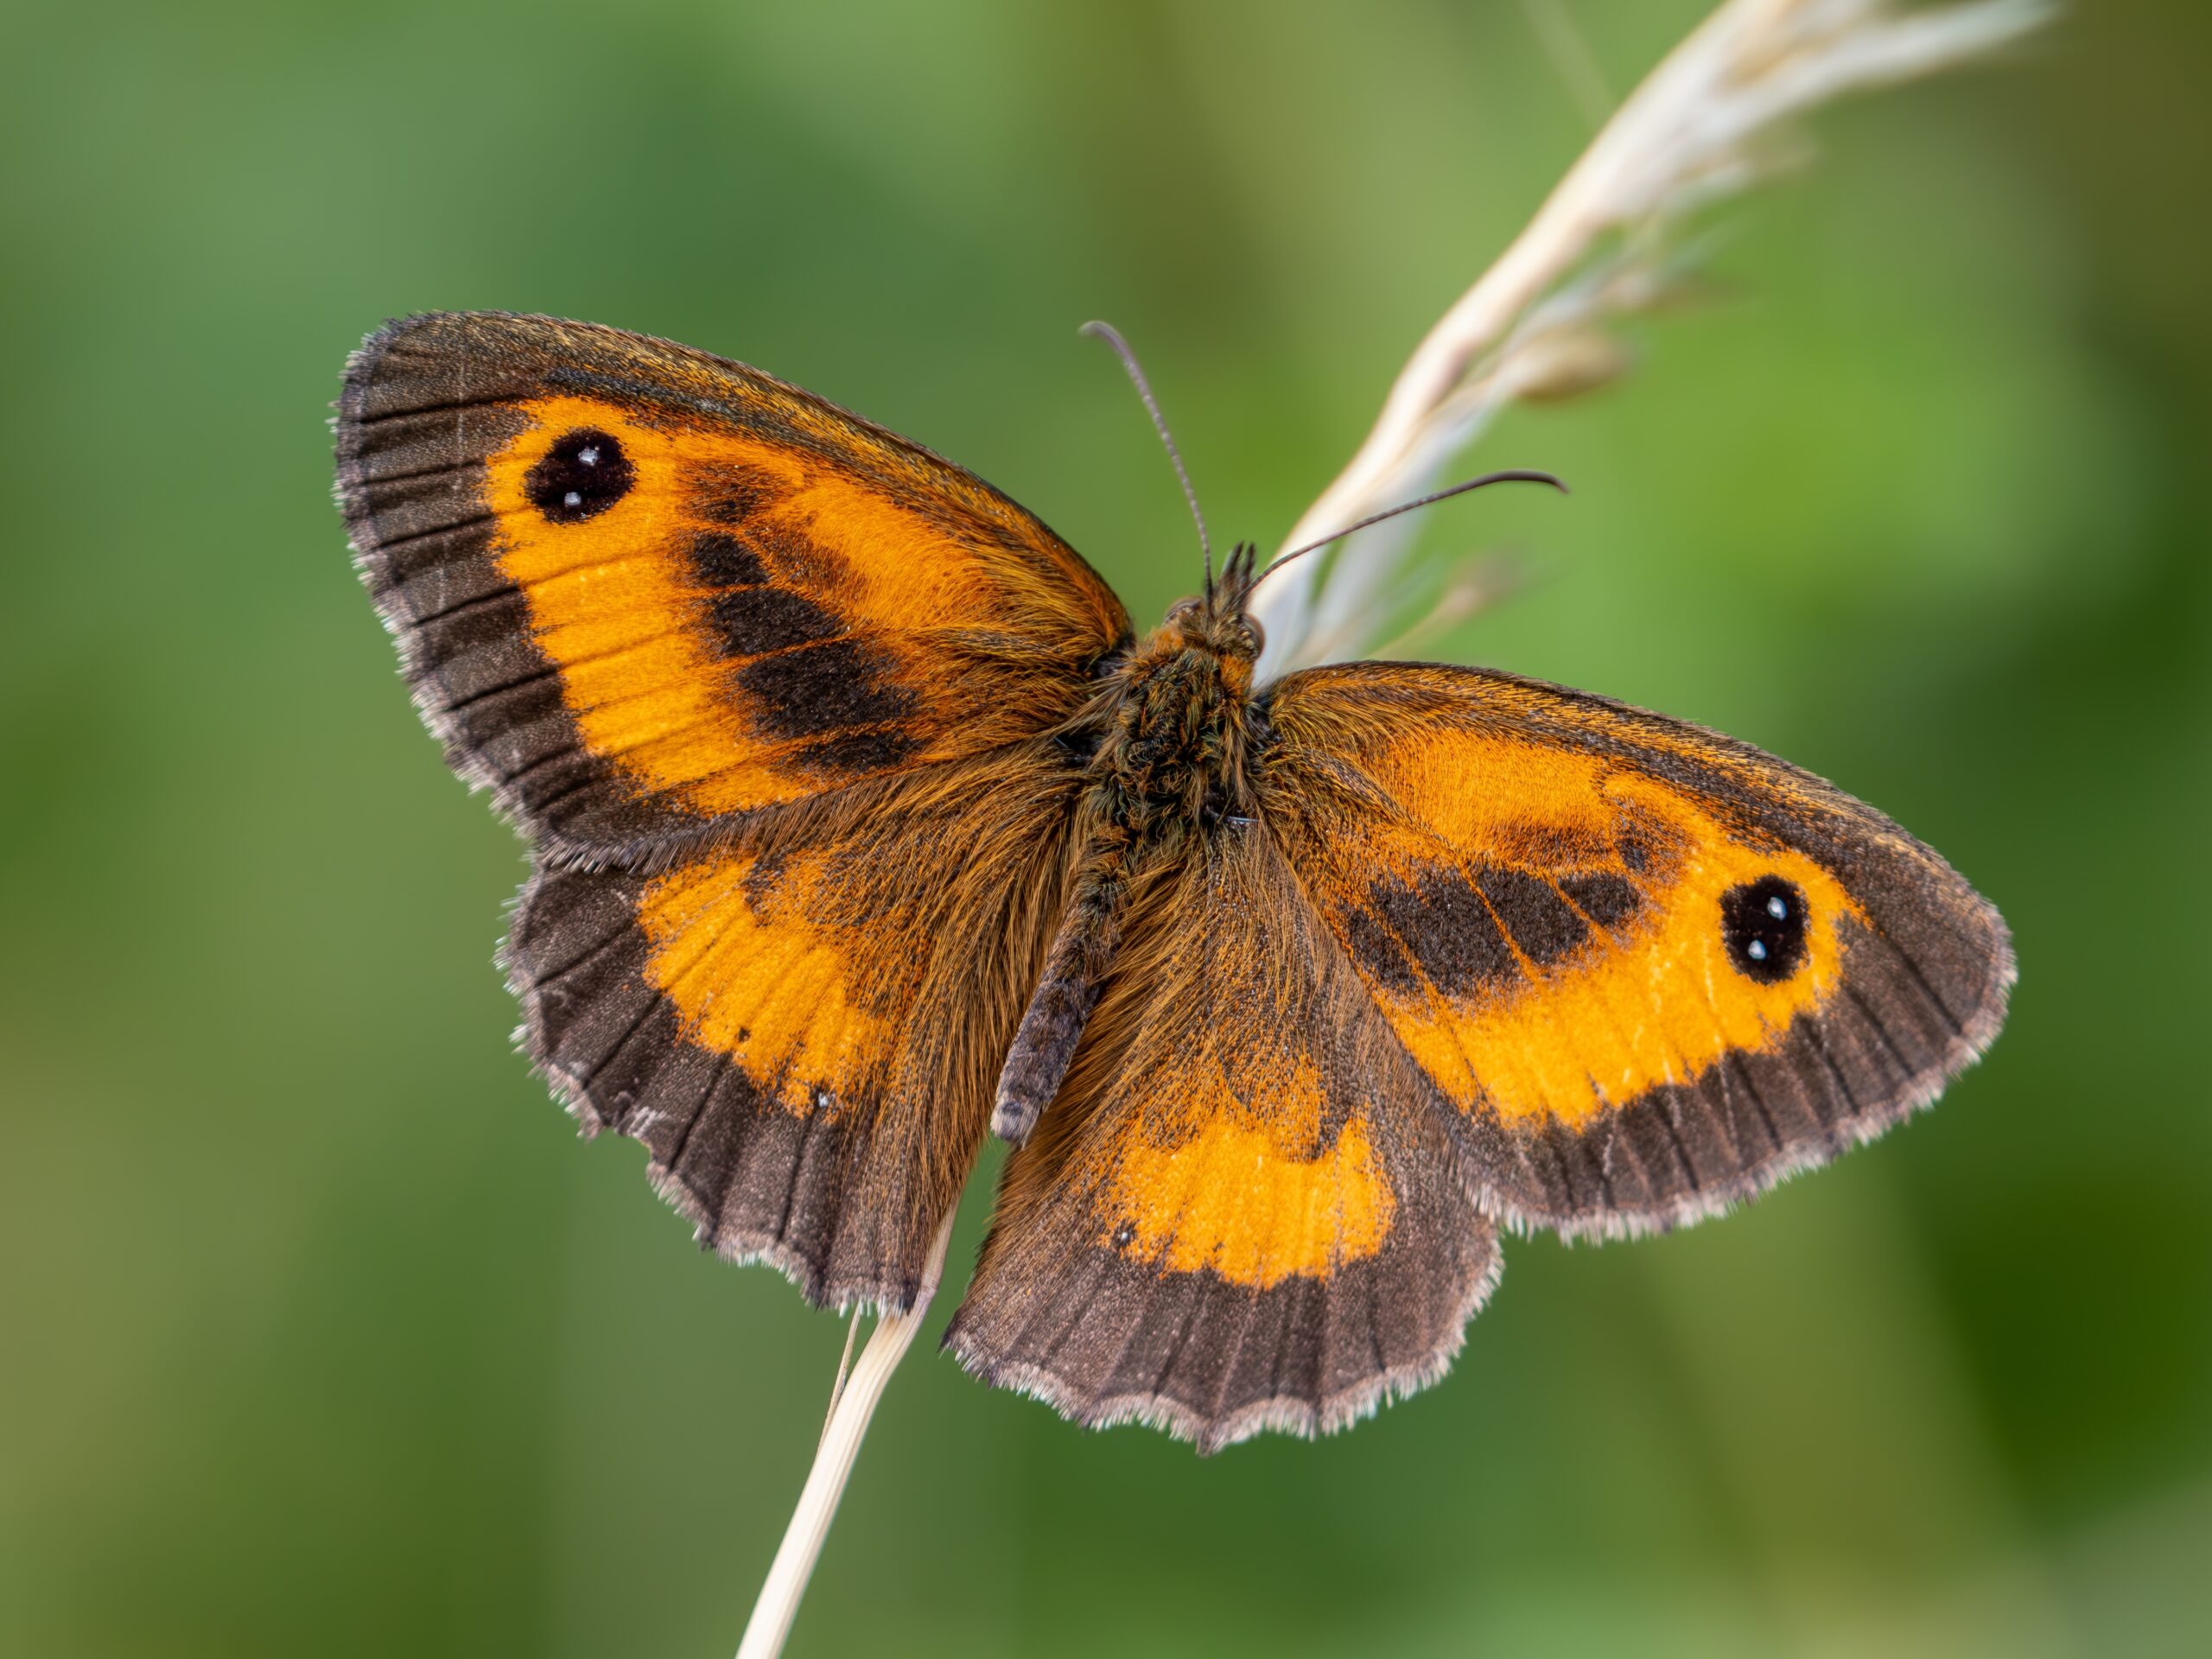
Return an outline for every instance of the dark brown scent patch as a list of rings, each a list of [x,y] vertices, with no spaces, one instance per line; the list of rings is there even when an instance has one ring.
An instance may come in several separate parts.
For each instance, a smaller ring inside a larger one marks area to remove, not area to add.
[[[1567,875],[1560,879],[1559,887],[1579,910],[1599,928],[1611,930],[1628,920],[1641,906],[1641,897],[1634,884],[1621,875],[1602,872]]]
[[[797,752],[798,763],[824,776],[865,775],[901,765],[922,749],[922,742],[909,731],[892,727],[853,732],[811,744]]]
[[[765,568],[753,547],[739,537],[721,531],[704,531],[694,537],[688,552],[694,576],[703,586],[718,588],[765,585],[768,579]]]
[[[689,475],[691,512],[708,523],[736,526],[756,516],[782,494],[772,477],[751,468],[727,463],[709,463],[696,467]]]
[[[616,438],[594,428],[582,428],[565,432],[525,475],[525,491],[529,499],[548,520],[558,524],[579,523],[605,512],[629,492],[634,482],[634,469]]]
[[[738,671],[738,682],[757,707],[756,727],[769,738],[802,738],[903,721],[914,711],[916,697],[890,677],[890,664],[877,653],[847,638],[756,659]]]
[[[1537,967],[1549,966],[1580,949],[1591,937],[1590,925],[1548,879],[1508,867],[1477,863],[1471,868],[1481,892],[1513,943]]]
[[[734,590],[717,595],[709,607],[720,647],[730,658],[751,658],[830,639],[842,632],[838,620],[803,595],[781,588],[763,586]]]
[[[1776,874],[1731,888],[1721,899],[1723,938],[1731,961],[1738,971],[1758,984],[1778,984],[1793,976],[1807,957],[1806,903],[1802,888]]]
[[[1348,932],[1355,956],[1379,981],[1395,990],[1409,990],[1423,979],[1446,995],[1462,995],[1512,982],[1521,973],[1508,941],[1481,896],[1457,870],[1425,871],[1410,882],[1386,876],[1370,884],[1366,912],[1355,915]]]

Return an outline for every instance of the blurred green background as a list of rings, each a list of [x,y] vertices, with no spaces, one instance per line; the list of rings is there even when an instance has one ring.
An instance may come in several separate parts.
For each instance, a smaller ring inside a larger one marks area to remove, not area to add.
[[[1589,133],[1582,106],[1519,3],[742,6],[385,3],[10,8],[0,226],[8,601],[0,610],[0,1650],[11,1655],[709,1654],[731,1649],[809,1461],[842,1332],[768,1272],[718,1266],[646,1192],[634,1145],[580,1146],[507,1044],[514,1014],[488,961],[519,850],[445,772],[408,707],[330,506],[327,410],[345,353],[385,316],[438,306],[531,309],[620,323],[747,359],[916,436],[1005,486],[1082,547],[1146,619],[1195,582],[1182,504],[1120,372],[1075,325],[1107,315],[1143,350],[1221,534],[1274,540],[1354,448],[1405,350],[1520,225]],[[1450,1380],[1343,1438],[1253,1444],[1208,1462],[1141,1429],[1086,1436],[921,1348],[893,1386],[798,1627],[792,1653],[2202,1654],[2212,1637],[2212,1125],[2205,1074],[2212,287],[2212,11],[2196,0],[2088,0],[2012,62],[1832,112],[1816,168],[1723,215],[1722,302],[1647,328],[1640,371],[1601,398],[1510,419],[1478,459],[1560,469],[1573,500],[1500,492],[1434,513],[1431,537],[1523,549],[1543,579],[1448,650],[1727,728],[1827,774],[1930,839],[2007,912],[2024,966],[2011,1029],[1932,1116],[1723,1224],[1630,1247],[1523,1242]],[[1699,0],[1567,0],[1617,95],[1703,10]],[[964,1212],[957,1272],[978,1237],[992,1160]]]

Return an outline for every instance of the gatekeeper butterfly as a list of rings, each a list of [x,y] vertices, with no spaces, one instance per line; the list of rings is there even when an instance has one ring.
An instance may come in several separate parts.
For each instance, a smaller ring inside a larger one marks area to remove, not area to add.
[[[1696,1221],[1877,1134],[1930,1101],[1996,1034],[2014,967],[2002,920],[1935,852],[1825,781],[1720,735],[1602,698],[1484,669],[1371,661],[1257,680],[1250,550],[1141,639],[1109,586],[1043,522],[922,448],[745,365],[607,327],[486,313],[422,315],[388,326],[350,360],[336,423],[339,490],[359,566],[448,762],[531,837],[536,858],[503,952],[530,1053],[588,1135],[609,1128],[645,1144],[652,1182],[721,1256],[774,1263],[815,1303],[907,1308],[988,1128],[1014,1142],[974,1279],[944,1340],[968,1369],[1091,1425],[1140,1418],[1212,1448],[1263,1429],[1331,1430],[1440,1376],[1497,1277],[1499,1227],[1618,1236]]]

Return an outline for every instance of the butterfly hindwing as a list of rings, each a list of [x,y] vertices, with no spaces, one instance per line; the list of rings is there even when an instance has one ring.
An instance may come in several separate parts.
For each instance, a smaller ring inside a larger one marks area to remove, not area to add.
[[[1926,1103],[1993,1038],[2013,974],[2008,937],[1998,914],[1935,854],[1869,808],[1746,745],[1609,701],[1490,671],[1363,663],[1294,673],[1272,689],[1261,798],[1294,867],[1391,1028],[1439,1093],[1497,1215],[1571,1233],[1643,1230],[1693,1219],[1874,1135]]]
[[[1042,744],[938,767],[869,789],[866,810],[781,820],[773,836],[736,840],[649,871],[542,868],[525,890],[505,952],[510,977],[524,1006],[527,1045],[588,1133],[609,1127],[646,1145],[654,1183],[724,1256],[773,1262],[817,1303],[910,1306],[920,1285],[928,1243],[965,1181],[989,1113],[990,1088],[1042,955],[1065,855],[1066,780]]]
[[[1067,1079],[1032,1139],[1009,1159],[992,1229],[969,1293],[945,1340],[969,1368],[994,1382],[1036,1394],[1084,1425],[1140,1419],[1213,1448],[1271,1427],[1309,1433],[1341,1426],[1441,1375],[1497,1273],[1495,1233],[1476,1210],[1461,1157],[1427,1087],[1374,1007],[1262,826],[1245,823],[1205,840],[1142,900]]]
[[[463,775],[486,785],[539,842],[593,859],[726,818],[983,751],[1050,729],[1092,690],[1091,666],[1128,633],[1127,616],[1108,588],[1044,524],[978,480],[909,442],[741,365],[607,327],[493,313],[413,317],[376,334],[350,363],[337,419],[340,492],[363,574],[401,649],[420,704]]]

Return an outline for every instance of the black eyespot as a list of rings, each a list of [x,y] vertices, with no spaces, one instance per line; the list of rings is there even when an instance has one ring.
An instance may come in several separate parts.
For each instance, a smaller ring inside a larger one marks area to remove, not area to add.
[[[559,524],[579,522],[605,512],[629,492],[634,482],[634,469],[615,437],[595,429],[575,429],[563,435],[525,476],[525,490],[531,502],[550,520]]]
[[[1721,899],[1723,938],[1732,964],[1747,977],[1761,984],[1777,984],[1792,977],[1807,958],[1807,907],[1803,893],[1796,885],[1779,876],[1770,874],[1730,889]]]

